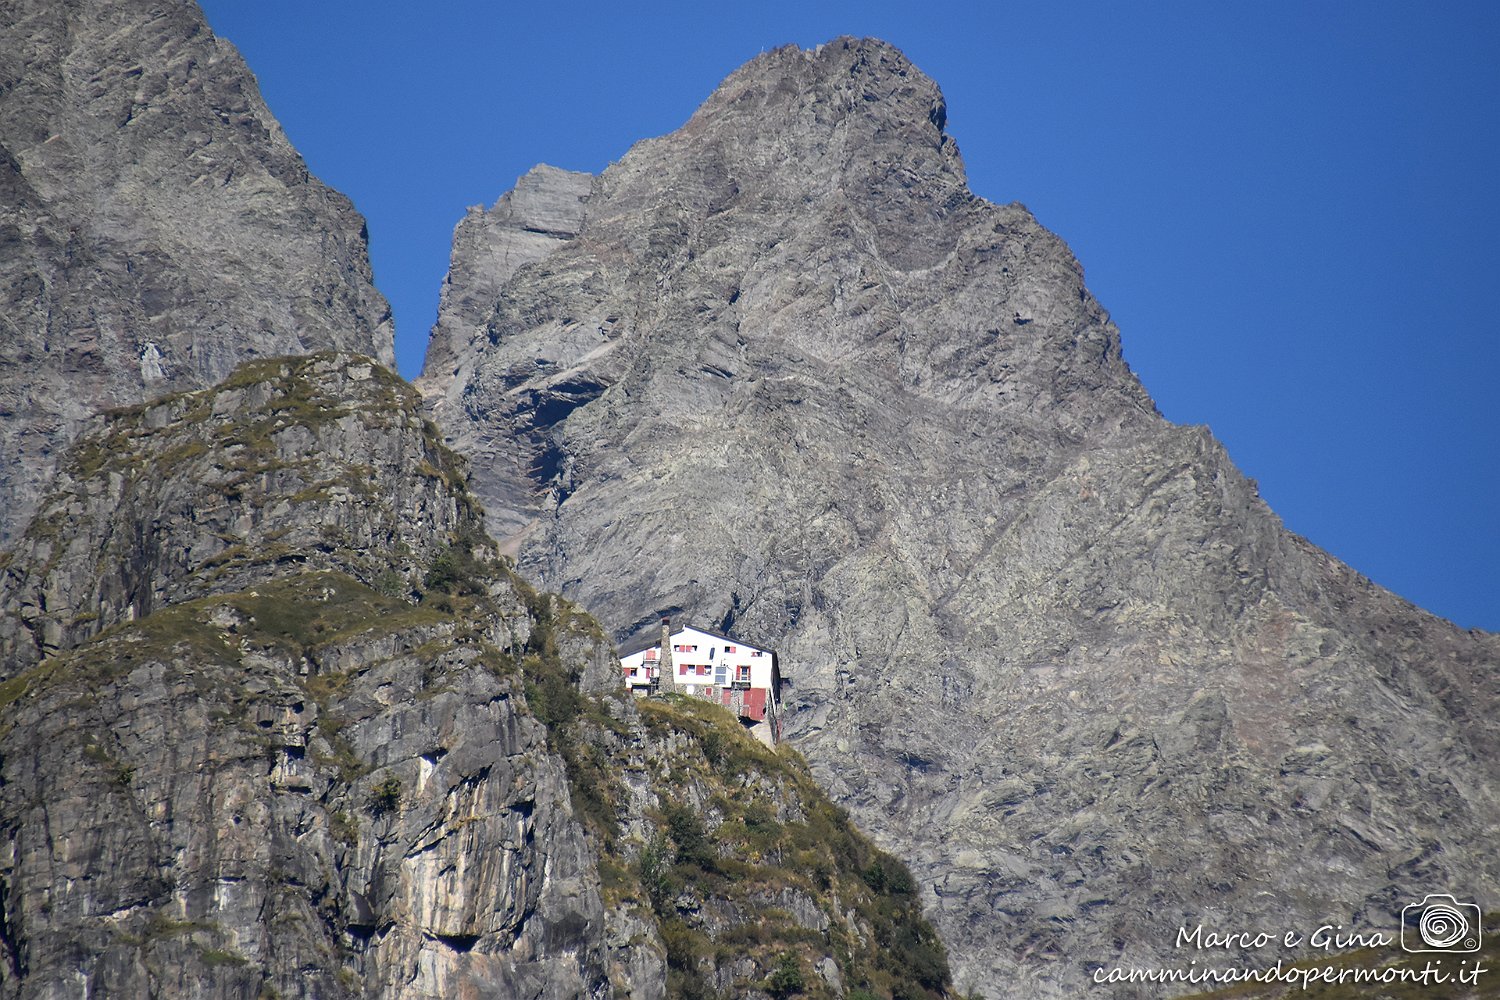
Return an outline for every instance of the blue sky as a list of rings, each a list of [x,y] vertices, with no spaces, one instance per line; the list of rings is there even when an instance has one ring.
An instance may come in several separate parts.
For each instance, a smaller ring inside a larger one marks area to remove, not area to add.
[[[398,3],[381,0],[203,0],[214,31],[240,46],[273,110],[316,174],[351,197],[369,221],[376,278],[396,311],[398,360],[408,378],[418,373],[447,260],[452,228],[469,204],[490,204],[535,162],[598,172],[636,141],[677,128],[728,72],[763,49],[854,34],[886,38],[941,84],[974,192],[997,202],[1020,201],[1070,244],[1121,330],[1126,356],[1170,420],[1209,425],[1287,525],[1399,594],[1464,626],[1500,630],[1500,343],[1495,322],[1500,270],[1500,4],[1351,2],[919,3],[594,4]]]

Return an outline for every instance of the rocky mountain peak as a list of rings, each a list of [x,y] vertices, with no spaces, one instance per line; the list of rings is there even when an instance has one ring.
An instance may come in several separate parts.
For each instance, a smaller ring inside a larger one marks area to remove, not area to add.
[[[791,44],[759,55],[727,77],[691,118],[688,126],[710,127],[715,120],[740,125],[756,119],[768,130],[780,131],[796,120],[820,122],[831,129],[848,125],[878,130],[896,130],[900,138],[936,147],[952,141],[945,135],[946,105],[939,86],[895,47],[878,39],[845,36],[807,50]]]
[[[1019,206],[995,206],[969,193],[955,145],[942,131],[941,96],[934,84],[885,43],[843,39],[810,51],[789,47],[762,55],[732,75],[676,133],[639,143],[591,184],[576,236],[532,243],[541,254],[515,268],[509,214],[531,197],[526,183],[495,207],[493,224],[473,212],[459,226],[444,300],[421,385],[455,444],[468,451],[497,536],[515,543],[581,480],[580,454],[563,457],[557,439],[569,416],[596,399],[650,399],[644,419],[619,413],[591,432],[590,461],[606,469],[622,460],[605,442],[661,424],[650,445],[667,462],[670,441],[689,452],[706,444],[695,431],[728,419],[736,441],[756,437],[760,428],[739,426],[771,398],[821,396],[847,416],[891,392],[938,420],[991,426],[997,413],[1011,413],[1033,435],[1076,441],[1150,418],[1153,407],[1120,356],[1117,333],[1082,284],[1082,271],[1065,246]],[[976,284],[992,307],[955,307],[952,292]],[[680,602],[675,595],[656,594],[661,606],[632,608],[630,621],[644,621]],[[504,412],[518,415],[509,430],[495,433]]]
[[[623,638],[670,615],[745,634],[777,648],[790,682],[791,738],[835,797],[913,866],[953,955],[959,985],[993,995],[1065,996],[1086,988],[1089,962],[1151,963],[1170,953],[1172,927],[1221,913],[1247,924],[1390,927],[1403,902],[1447,883],[1496,884],[1486,842],[1500,816],[1493,799],[1495,727],[1475,710],[1496,700],[1497,638],[1463,633],[1384,592],[1286,530],[1207,430],[1167,424],[1122,358],[1119,335],[1065,244],[1018,205],[994,205],[969,193],[936,86],[884,43],[842,39],[813,50],[777,49],[740,68],[676,133],[639,143],[594,181],[578,233],[502,279],[457,266],[450,282],[479,282],[488,317],[449,369],[458,373],[433,410],[456,448],[473,459],[473,487],[524,571],[590,609]],[[1445,816],[1441,830],[1409,824],[1413,815]]]
[[[790,45],[758,56],[725,80],[683,127],[667,137],[641,142],[604,174],[591,216],[603,231],[629,228],[642,213],[705,220],[731,213],[742,226],[788,221],[784,208],[792,204],[811,217],[849,216],[868,228],[887,261],[904,268],[932,266],[953,248],[940,231],[945,220],[963,212],[973,202],[956,144],[944,131],[947,109],[937,85],[891,45],[872,39],[841,38],[809,50]],[[791,233],[767,228],[761,240],[785,240]]]

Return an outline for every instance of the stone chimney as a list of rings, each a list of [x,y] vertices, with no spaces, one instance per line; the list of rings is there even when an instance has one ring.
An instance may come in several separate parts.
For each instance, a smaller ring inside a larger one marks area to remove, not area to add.
[[[670,618],[663,618],[661,624],[661,630],[659,660],[660,669],[659,690],[663,693],[676,690],[675,671],[672,659]]]

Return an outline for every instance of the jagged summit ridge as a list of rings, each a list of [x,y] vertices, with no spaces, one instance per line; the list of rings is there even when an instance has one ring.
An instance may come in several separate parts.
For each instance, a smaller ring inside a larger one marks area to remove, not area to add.
[[[1460,631],[1387,594],[1286,530],[1205,429],[1168,425],[1122,358],[1118,331],[1085,287],[1079,262],[1019,205],[993,205],[969,193],[936,87],[884,43],[842,40],[815,50],[777,49],[738,69],[679,131],[640,143],[596,180],[579,233],[498,283],[487,323],[435,413],[456,446],[475,459],[475,487],[524,570],[605,618],[621,638],[667,615],[741,629],[774,643],[790,666],[793,738],[839,801],[914,866],[952,952],[959,985],[997,995],[1070,996],[1085,986],[1088,962],[1156,963],[1169,953],[1176,924],[1219,913],[1244,924],[1387,926],[1406,901],[1447,883],[1500,885],[1486,842],[1500,818],[1494,795],[1499,639]]]
[[[683,126],[689,131],[760,124],[766,135],[794,139],[811,124],[830,130],[847,127],[868,130],[890,130],[892,143],[909,141],[956,155],[956,145],[946,133],[947,107],[939,85],[913,64],[898,48],[878,39],[845,37],[808,49],[787,45],[755,57],[725,79]],[[947,165],[963,180],[962,162],[954,155]],[[820,152],[847,152],[836,147],[822,147],[816,137],[811,149]],[[783,150],[786,159],[802,165],[806,158],[792,156],[793,150]]]
[[[779,202],[800,199],[805,206],[819,208],[830,199],[844,202],[871,229],[883,255],[898,266],[927,266],[950,248],[934,225],[972,203],[957,145],[944,131],[946,107],[938,87],[891,45],[870,39],[843,38],[808,51],[789,46],[761,55],[731,75],[677,133],[641,143],[603,174],[595,212],[602,228],[615,215],[628,227],[635,213],[659,213],[668,204],[680,212],[702,215],[763,213]],[[902,206],[897,212],[871,213],[863,210],[869,202]]]

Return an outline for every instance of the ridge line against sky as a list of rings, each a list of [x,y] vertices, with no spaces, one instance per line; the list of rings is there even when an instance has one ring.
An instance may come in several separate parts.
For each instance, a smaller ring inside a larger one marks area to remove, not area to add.
[[[899,47],[942,87],[973,191],[996,202],[1021,201],[1074,248],[1094,292],[1120,326],[1125,355],[1169,420],[1208,424],[1288,526],[1401,596],[1465,626],[1500,630],[1500,392],[1500,349],[1491,310],[1500,256],[1500,5],[1462,2],[1424,10],[1385,2],[1343,6],[1278,2],[1256,5],[995,4],[980,12],[959,4],[767,4],[719,9],[677,4],[625,9],[589,3],[558,11],[460,0],[429,9],[386,1],[205,0],[211,27],[242,50],[276,116],[318,177],[351,197],[369,221],[377,283],[394,306],[401,373],[417,374],[448,260],[452,230],[468,205],[490,205],[536,162],[598,173],[634,142],[676,129],[727,74],[760,51],[790,42],[810,47],[842,34],[878,36]]]

